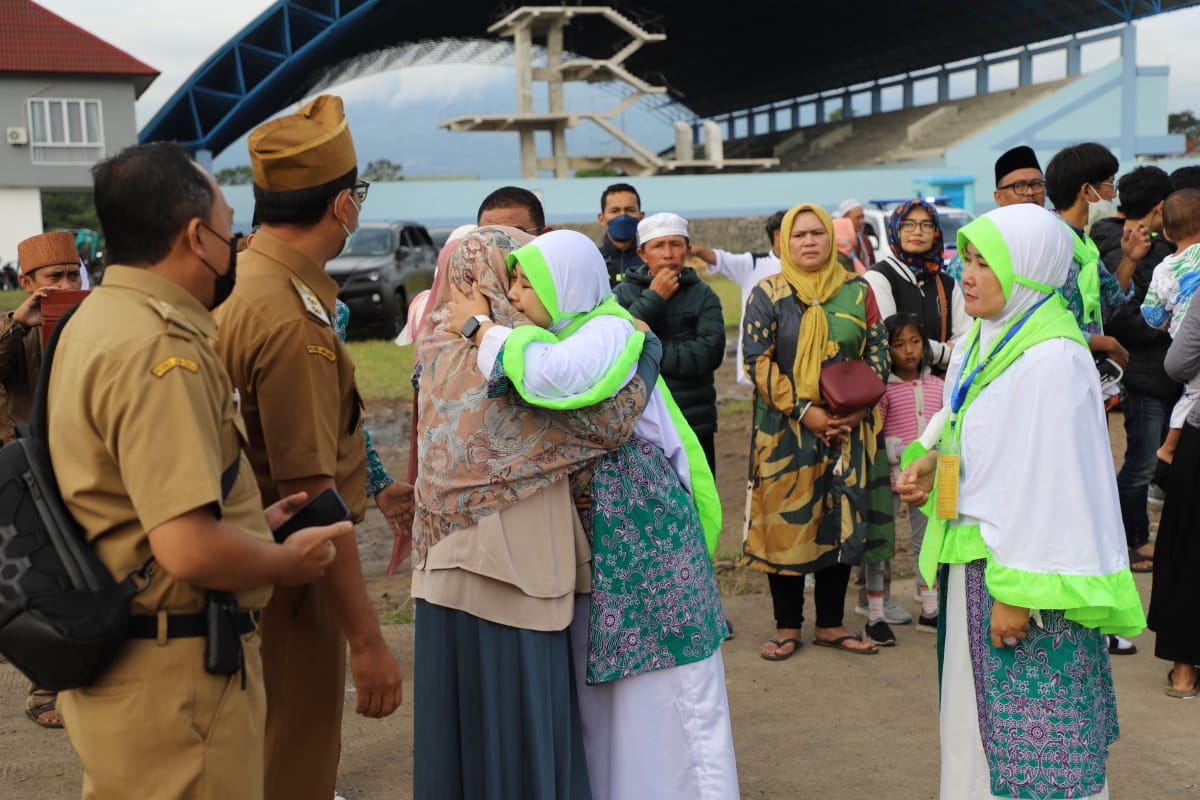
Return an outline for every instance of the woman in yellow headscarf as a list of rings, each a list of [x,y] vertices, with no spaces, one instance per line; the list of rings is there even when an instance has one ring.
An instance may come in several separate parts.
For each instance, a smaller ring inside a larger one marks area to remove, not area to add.
[[[883,382],[889,371],[888,339],[868,284],[839,265],[831,218],[820,206],[802,203],[786,213],[781,229],[781,274],[764,279],[750,292],[744,320],[743,357],[746,371],[755,388],[749,479],[748,522],[743,545],[743,564],[768,574],[778,635],[763,645],[761,656],[769,660],[787,659],[801,644],[805,573],[816,575],[814,644],[861,654],[875,654],[875,644],[843,627],[844,599],[852,565],[891,557],[894,549],[887,461],[879,442],[880,422],[874,408],[861,408],[838,417],[826,411],[819,387],[821,365],[847,359],[865,359]]]

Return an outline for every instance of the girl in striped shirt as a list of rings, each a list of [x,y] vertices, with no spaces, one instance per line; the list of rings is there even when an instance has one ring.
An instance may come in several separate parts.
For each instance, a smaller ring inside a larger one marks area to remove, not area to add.
[[[891,467],[894,514],[898,516],[902,501],[895,492],[895,482],[900,470],[900,458],[905,447],[921,435],[931,417],[942,408],[944,381],[931,373],[928,339],[917,316],[907,313],[897,313],[883,320],[888,331],[892,370],[886,390],[879,403],[886,449]],[[936,632],[938,623],[938,597],[936,587],[926,586],[918,570],[916,580],[921,606],[921,613],[915,626],[918,631]],[[914,558],[919,558],[927,520],[917,506],[909,505],[908,509]]]

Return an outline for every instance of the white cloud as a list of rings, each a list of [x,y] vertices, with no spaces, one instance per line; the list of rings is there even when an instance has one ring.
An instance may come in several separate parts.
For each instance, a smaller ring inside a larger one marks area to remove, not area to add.
[[[462,106],[479,99],[493,91],[510,90],[514,109],[516,104],[513,71],[512,66],[465,64],[407,66],[340,84],[335,89],[347,103],[374,101],[389,109],[398,109],[435,100],[444,106]]]

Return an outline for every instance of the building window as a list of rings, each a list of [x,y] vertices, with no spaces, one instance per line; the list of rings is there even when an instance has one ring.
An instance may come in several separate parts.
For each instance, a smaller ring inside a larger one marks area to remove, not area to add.
[[[101,104],[99,100],[81,99],[33,98],[29,101],[30,139],[32,161],[36,164],[91,164],[104,157],[104,148]]]

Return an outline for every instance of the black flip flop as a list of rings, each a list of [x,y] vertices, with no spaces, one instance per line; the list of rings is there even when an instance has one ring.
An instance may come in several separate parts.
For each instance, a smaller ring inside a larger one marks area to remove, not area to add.
[[[855,654],[868,655],[877,655],[879,651],[877,646],[868,649],[852,648],[846,647],[844,643],[850,640],[863,641],[861,634],[848,634],[829,641],[825,641],[816,638],[812,639],[815,646],[827,647]]]
[[[1137,573],[1149,573],[1153,571],[1153,556],[1143,554],[1132,548],[1128,548],[1128,555],[1131,571]],[[1140,562],[1150,562],[1150,566],[1136,567],[1134,565]]]
[[[781,661],[786,660],[796,653],[795,652],[803,646],[803,642],[799,638],[789,637],[781,640],[773,639],[769,639],[767,643],[774,644],[777,650],[776,654],[772,655],[760,652],[760,656],[765,660],[772,661]],[[784,654],[777,651],[789,643],[793,645],[792,649]]]

